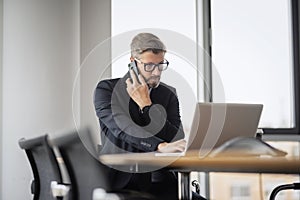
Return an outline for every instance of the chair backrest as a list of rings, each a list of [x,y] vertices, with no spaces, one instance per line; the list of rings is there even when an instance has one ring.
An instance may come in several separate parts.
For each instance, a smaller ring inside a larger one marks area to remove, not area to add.
[[[51,181],[62,182],[62,178],[58,163],[55,155],[53,150],[50,146],[48,142],[48,135],[46,134],[39,137],[28,139],[23,138],[19,140],[19,145],[21,149],[25,150],[33,172],[34,180],[32,187],[33,187],[33,193],[34,195],[33,200],[52,200],[57,199],[52,196],[51,187]]]
[[[98,161],[97,156],[95,143],[93,141],[91,136],[91,132],[87,129],[82,129],[78,131],[74,131],[59,137],[53,139],[51,143],[57,147],[63,159],[70,178],[71,183],[72,193],[73,200],[88,200],[92,199],[92,194],[94,189],[98,188],[102,188],[109,191],[108,179],[106,171],[108,169],[105,165]]]

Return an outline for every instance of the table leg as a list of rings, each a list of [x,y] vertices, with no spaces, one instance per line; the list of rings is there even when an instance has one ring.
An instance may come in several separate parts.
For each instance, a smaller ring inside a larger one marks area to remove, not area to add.
[[[179,199],[184,200],[188,200],[192,198],[192,193],[190,189],[190,172],[179,172],[179,178],[178,176],[179,180],[178,178],[179,184]]]

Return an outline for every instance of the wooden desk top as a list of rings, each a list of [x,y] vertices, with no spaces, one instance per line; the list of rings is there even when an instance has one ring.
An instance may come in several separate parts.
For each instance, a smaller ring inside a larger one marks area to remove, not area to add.
[[[298,157],[271,157],[239,156],[232,156],[226,155],[218,157],[210,157],[200,158],[197,152],[189,152],[184,156],[180,157],[170,156],[155,156],[155,153],[139,153],[117,154],[101,155],[100,159],[104,164],[111,165],[128,166],[132,165],[136,165],[154,167],[165,167],[179,171],[190,171],[213,172],[231,172],[254,173],[272,173],[295,174],[300,174],[300,161]]]

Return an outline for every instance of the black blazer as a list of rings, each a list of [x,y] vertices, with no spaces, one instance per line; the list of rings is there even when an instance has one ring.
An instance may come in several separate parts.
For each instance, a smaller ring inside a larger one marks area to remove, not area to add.
[[[179,112],[179,104],[175,89],[163,83],[162,83],[156,88],[151,89],[150,97],[152,102],[152,106],[141,111],[138,106],[129,96],[126,90],[126,85],[125,80],[129,77],[128,72],[123,78],[103,80],[98,83],[94,96],[94,104],[97,116],[98,116],[101,130],[102,154],[133,152],[147,152],[156,151],[159,143],[176,141],[176,140],[184,138],[184,133],[182,128],[180,115]],[[119,189],[125,186],[130,179],[131,173],[124,173],[111,169],[111,177],[115,177],[114,185],[113,188]],[[149,174],[144,174],[146,178],[149,178]]]

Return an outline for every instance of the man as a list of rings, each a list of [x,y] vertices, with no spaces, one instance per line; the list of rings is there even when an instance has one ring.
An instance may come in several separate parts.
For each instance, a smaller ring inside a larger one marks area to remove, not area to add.
[[[165,84],[160,82],[162,71],[167,69],[169,62],[165,59],[166,47],[158,37],[150,33],[140,33],[133,38],[131,45],[130,70],[123,78],[106,80],[100,81],[96,89],[94,103],[101,129],[101,134],[102,148],[101,153],[105,154],[127,152],[150,152],[154,151],[163,152],[180,152],[184,151],[186,143],[184,138],[179,111],[179,104],[175,89]],[[177,179],[175,174],[164,170],[160,170],[150,173],[132,173],[110,169],[110,175],[114,189],[129,189],[146,191],[154,195],[159,199],[178,199]]]

